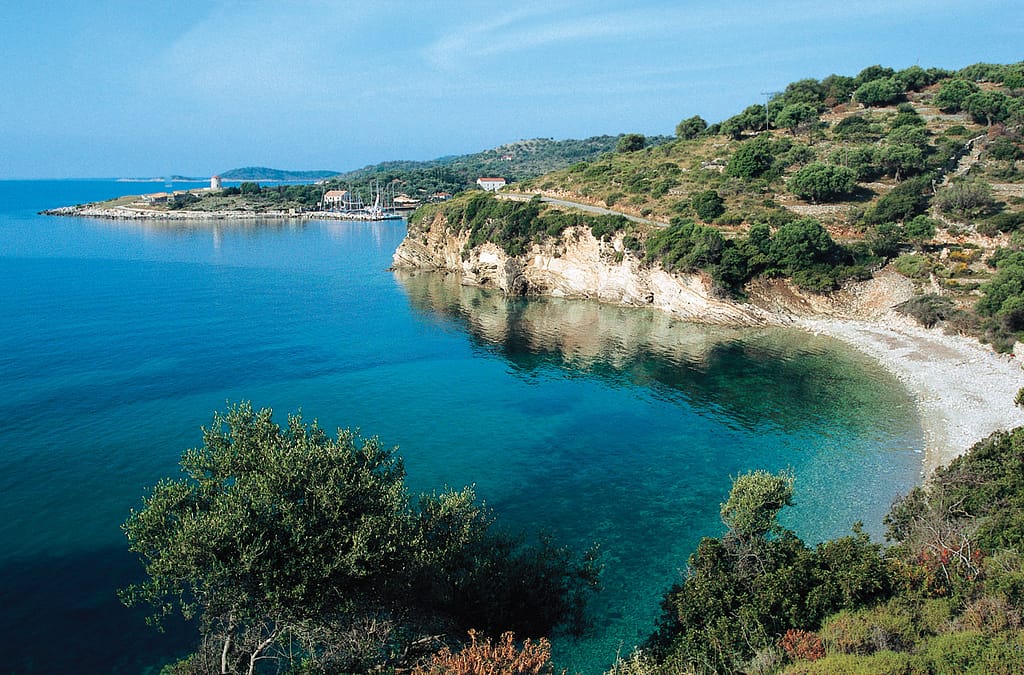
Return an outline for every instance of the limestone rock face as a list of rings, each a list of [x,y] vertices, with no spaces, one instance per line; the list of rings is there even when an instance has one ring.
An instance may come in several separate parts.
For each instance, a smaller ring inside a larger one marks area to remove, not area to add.
[[[586,227],[567,228],[559,240],[535,245],[522,256],[510,256],[491,242],[467,250],[469,233],[456,231],[439,215],[434,221],[413,227],[393,255],[394,269],[440,270],[459,274],[464,284],[497,288],[510,295],[543,295],[567,298],[591,298],[618,305],[654,307],[689,322],[733,326],[789,325],[799,318],[824,315],[840,318],[868,318],[880,316],[913,294],[912,282],[897,274],[881,274],[868,281],[848,285],[834,293],[821,294],[802,291],[782,279],[756,280],[747,288],[748,300],[743,302],[721,297],[714,290],[710,278],[704,273],[671,274],[659,266],[645,264],[622,245],[622,234],[609,241],[598,240]]]

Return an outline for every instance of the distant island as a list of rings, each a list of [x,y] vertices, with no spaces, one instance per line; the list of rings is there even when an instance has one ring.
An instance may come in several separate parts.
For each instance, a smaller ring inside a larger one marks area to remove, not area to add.
[[[276,169],[264,167],[244,167],[224,171],[219,174],[222,180],[229,181],[312,181],[321,180],[337,176],[340,172],[333,170],[305,170],[297,171]]]

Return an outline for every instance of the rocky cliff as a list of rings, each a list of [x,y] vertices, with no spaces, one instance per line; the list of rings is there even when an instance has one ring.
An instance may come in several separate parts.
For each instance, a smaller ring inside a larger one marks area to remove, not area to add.
[[[835,292],[824,294],[803,291],[783,280],[756,280],[747,287],[745,302],[723,297],[714,291],[710,277],[701,273],[674,274],[643,262],[624,246],[621,234],[608,241],[597,240],[586,227],[568,228],[558,239],[535,245],[524,255],[510,256],[492,242],[468,249],[469,232],[455,230],[439,213],[433,221],[410,225],[409,232],[393,256],[394,268],[436,270],[460,274],[464,284],[495,287],[511,295],[542,295],[571,298],[591,298],[614,304],[653,307],[690,322],[733,326],[788,325],[802,318],[822,316],[863,319],[878,318],[914,294],[911,280],[884,269],[869,281],[852,283]]]

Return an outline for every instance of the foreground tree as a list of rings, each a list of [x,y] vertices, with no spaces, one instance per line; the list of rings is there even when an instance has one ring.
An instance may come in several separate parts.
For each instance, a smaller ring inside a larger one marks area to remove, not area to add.
[[[543,634],[580,612],[587,591],[594,588],[597,570],[592,557],[578,565],[567,551],[544,541],[537,547],[524,547],[519,540],[490,532],[491,520],[470,489],[420,497],[415,505],[405,489],[403,462],[374,438],[364,438],[344,429],[331,439],[315,422],[307,426],[299,415],[289,416],[285,428],[274,423],[270,409],[256,411],[247,403],[218,414],[203,434],[204,446],[183,454],[183,479],[161,481],[123,526],[131,550],[141,556],[149,579],[121,592],[126,604],[151,603],[156,623],[178,609],[186,618],[199,617],[204,648],[178,672],[255,673],[259,662],[273,659],[292,668],[301,661],[308,672],[360,671],[401,659],[418,636],[465,631],[489,621],[527,635]]]

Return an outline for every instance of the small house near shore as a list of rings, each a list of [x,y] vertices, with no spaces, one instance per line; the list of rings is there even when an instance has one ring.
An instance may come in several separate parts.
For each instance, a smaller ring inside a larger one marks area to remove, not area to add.
[[[352,194],[347,190],[337,190],[336,189],[325,192],[322,199],[324,208],[338,208],[352,201]]]
[[[506,181],[504,178],[496,177],[479,177],[476,182],[481,188],[487,191],[498,191],[506,185]]]
[[[407,209],[411,209],[417,207],[422,201],[404,194],[399,194],[394,197],[393,202],[396,208]]]
[[[166,204],[172,195],[167,192],[159,192],[155,193],[152,193],[141,195],[143,201],[147,204]]]

